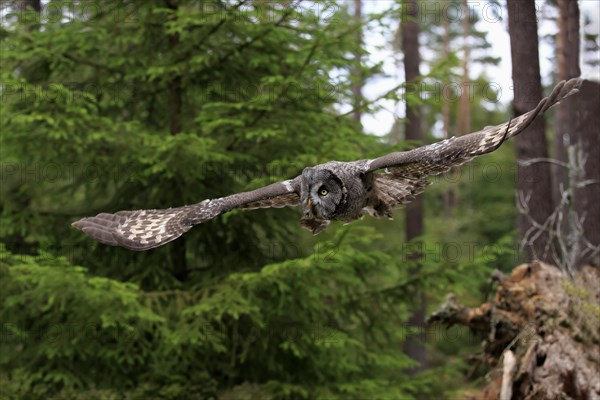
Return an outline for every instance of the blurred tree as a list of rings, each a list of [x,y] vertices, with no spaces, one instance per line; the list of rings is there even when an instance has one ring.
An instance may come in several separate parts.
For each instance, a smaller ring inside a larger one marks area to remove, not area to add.
[[[33,11],[38,14],[40,13],[41,9],[41,4],[40,0],[17,0],[16,3],[16,8],[19,12],[28,11]]]
[[[600,208],[597,203],[600,198],[600,155],[600,138],[598,134],[598,128],[600,124],[600,117],[598,111],[600,107],[600,83],[587,80],[583,82],[580,94],[570,108],[574,110],[572,117],[575,122],[575,144],[578,150],[582,152],[585,160],[583,170],[575,172],[582,174],[582,183],[586,183],[581,187],[575,188],[574,197],[574,207],[578,216],[583,219],[580,233],[586,245],[582,246],[581,253],[577,261],[577,267],[590,264],[600,268]]]
[[[354,18],[357,25],[357,40],[359,44],[354,54],[355,61],[355,65],[352,73],[354,101],[353,104],[353,119],[360,127],[362,114],[361,108],[362,98],[362,90],[364,83],[362,75],[362,46],[363,42],[362,27],[362,0],[354,0]]]
[[[542,98],[542,92],[539,63],[536,8],[533,1],[524,2],[513,0],[507,2],[508,12],[509,29],[511,44],[512,72],[514,87],[513,115],[518,116],[533,108]],[[545,162],[537,162],[530,165],[519,164],[517,168],[519,196],[530,204],[532,213],[530,217],[538,223],[542,223],[547,220],[553,210],[550,168],[549,164]],[[522,162],[532,159],[548,158],[548,149],[545,133],[545,124],[543,118],[538,118],[529,127],[526,133],[518,136],[515,140],[517,152],[517,160]],[[531,243],[525,243],[525,250],[529,260],[536,259],[548,261],[550,256],[547,250],[549,238],[547,232],[543,232]],[[520,215],[518,219],[518,226],[522,239],[532,226],[528,216]]]
[[[558,32],[556,42],[556,51],[558,64],[557,75],[557,81],[570,79],[581,75],[579,63],[580,56],[579,23],[579,7],[576,1],[558,0],[559,17],[557,21],[558,25]],[[574,136],[572,120],[575,110],[571,109],[575,101],[570,101],[558,106],[556,110],[556,116],[553,145],[553,158],[563,163],[567,163],[567,147],[574,142]],[[568,172],[564,167],[557,165],[552,165],[553,189],[553,201],[555,206],[560,203],[561,194],[560,190],[566,188],[568,184],[567,176]]]
[[[444,96],[442,99],[442,111],[443,133],[443,137],[446,139],[451,137],[451,113],[449,101]],[[450,37],[451,35],[449,18],[442,17],[443,25],[442,43],[443,43],[442,56],[445,60],[450,58]],[[449,215],[450,211],[456,204],[455,190],[451,188],[444,192],[443,198],[444,210],[445,214]]]
[[[462,38],[462,45],[463,49],[462,53],[461,62],[462,76],[460,84],[462,91],[459,101],[456,126],[457,132],[457,136],[465,135],[471,132],[471,107],[470,100],[471,96],[470,91],[466,89],[470,87],[469,69],[471,53],[469,38],[471,30],[471,14],[467,0],[462,0],[460,4],[461,16]]]
[[[420,58],[419,33],[419,6],[414,0],[406,0],[402,2],[403,16],[401,23],[401,35],[405,80],[408,87],[412,87],[411,93],[418,99],[420,94],[419,85],[420,74],[419,70]],[[421,370],[426,368],[426,353],[424,344],[425,310],[425,292],[420,288],[416,288],[414,295],[416,308],[409,322],[420,331],[418,335],[410,336],[407,340],[405,346],[407,354],[412,358],[420,363],[420,367],[415,370]],[[415,241],[423,235],[424,216],[423,211],[423,198],[419,196],[406,207],[405,218],[405,242]],[[416,99],[406,98],[405,136],[406,140],[423,142],[421,114]],[[420,253],[416,251],[408,256],[417,262],[414,273],[418,273]]]
[[[571,232],[567,226],[561,226],[562,234],[566,237],[582,235],[576,267],[591,263],[600,266],[600,228],[598,224],[600,214],[594,204],[600,196],[600,185],[592,182],[600,182],[600,165],[595,155],[600,151],[597,124],[593,122],[597,117],[598,103],[600,96],[597,83],[585,80],[580,95],[558,106],[556,112],[556,121],[553,158],[564,164],[553,166],[553,181],[555,205],[559,204],[562,195],[561,191],[571,186],[574,191],[573,203],[576,215],[583,220],[580,232]],[[556,48],[558,63],[558,80],[566,80],[581,75],[580,64],[580,14],[578,2],[558,0],[557,4],[559,12]],[[569,162],[567,155],[569,146],[574,146],[572,155],[580,151],[585,161],[582,171],[571,171],[563,166]],[[584,186],[573,188],[572,174],[582,174],[578,177]]]
[[[40,17],[41,7],[41,0],[17,0],[15,7],[16,11],[23,15],[28,15],[25,17],[31,21],[38,21]],[[31,23],[29,29],[34,30],[40,26],[36,23]]]

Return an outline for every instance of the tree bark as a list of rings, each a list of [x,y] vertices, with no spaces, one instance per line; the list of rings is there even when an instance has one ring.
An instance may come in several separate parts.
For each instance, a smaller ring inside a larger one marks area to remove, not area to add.
[[[579,95],[559,105],[556,112],[556,127],[554,143],[554,158],[566,163],[567,159],[566,145],[574,145],[583,151],[586,161],[582,180],[600,182],[600,141],[599,134],[600,119],[597,111],[600,107],[600,85],[590,81],[584,81]],[[559,12],[559,32],[557,37],[558,73],[558,80],[569,79],[580,75],[579,57],[580,53],[579,20],[580,14],[577,1],[558,0]],[[600,248],[600,209],[597,203],[600,198],[600,183],[591,183],[583,187],[574,189],[574,206],[576,214],[580,217],[585,216],[583,221],[582,242],[587,243],[596,248]],[[600,254],[584,247],[578,255],[576,267],[591,263],[600,266]],[[568,185],[568,171],[564,168],[556,166],[553,173],[555,191],[554,195],[558,198],[560,185]]]
[[[600,248],[600,207],[598,203],[600,199],[600,115],[600,83],[585,80],[578,95],[573,98],[573,111],[571,123],[575,126],[576,138],[576,145],[582,150],[586,159],[584,170],[584,180],[591,183],[575,190],[574,201],[575,212],[581,217],[585,215],[583,222],[583,238],[597,249]],[[577,263],[577,267],[587,264],[592,264],[600,268],[600,252],[582,252],[581,256]]]
[[[31,10],[38,14],[41,12],[41,4],[40,0],[18,0],[16,3],[16,9],[19,11],[26,11]]]
[[[471,132],[470,94],[469,77],[469,69],[470,47],[468,41],[470,33],[470,27],[471,25],[469,20],[470,16],[467,0],[463,0],[461,4],[463,18],[461,22],[462,28],[463,50],[463,56],[461,61],[462,77],[461,81],[462,93],[459,101],[457,119],[457,136],[465,135]]]
[[[542,98],[542,90],[539,63],[537,26],[535,5],[533,1],[508,0],[508,16],[512,62],[512,73],[514,88],[513,113],[515,117],[520,115],[535,107]],[[542,162],[532,164],[528,166],[517,165],[518,190],[527,198],[531,207],[531,217],[540,224],[547,220],[553,209],[550,165]],[[534,158],[548,158],[547,140],[545,134],[545,123],[543,118],[538,118],[529,126],[525,132],[515,138],[517,157],[517,161],[525,161]],[[547,234],[542,234],[535,240],[525,246],[526,255],[529,260],[537,259],[547,261],[551,258],[545,249],[549,238]],[[525,215],[518,215],[518,226],[522,239],[531,227],[531,223]]]
[[[451,113],[449,101],[442,95],[442,108],[443,124],[444,138],[447,139],[451,137]],[[450,52],[450,25],[449,16],[445,15],[442,15],[443,25],[443,52],[444,58],[448,59]],[[450,216],[451,211],[456,205],[455,193],[453,188],[448,188],[443,195],[443,206],[445,216]],[[450,81],[443,81],[444,85],[448,84]]]
[[[419,67],[420,62],[418,12],[418,6],[414,0],[406,0],[403,4],[407,9],[401,22],[401,38],[404,62],[405,78],[408,85],[417,80],[420,74]],[[426,353],[424,345],[425,335],[425,299],[424,292],[419,289],[415,292],[416,308],[413,315],[409,321],[410,325],[420,330],[420,334],[408,337],[405,343],[405,352],[413,359],[420,363],[420,367],[413,371],[417,372],[426,368]],[[407,206],[405,216],[405,233],[407,242],[413,239],[423,235],[423,198],[419,196]],[[423,137],[421,130],[422,123],[418,106],[407,104],[406,109],[405,136],[407,140],[422,141]],[[418,261],[422,254],[414,253],[407,255],[417,263],[416,270],[420,268]]]
[[[31,24],[29,28],[30,31],[35,31],[39,29],[40,25],[41,1],[39,0],[17,0],[15,5],[16,10],[20,13],[23,18],[24,22],[36,22],[38,23]]]
[[[559,15],[558,22],[559,31],[557,37],[558,81],[565,80],[580,76],[579,55],[580,42],[579,37],[579,10],[577,1],[567,0],[558,0]],[[553,145],[553,158],[563,162],[567,162],[567,152],[566,147],[574,142],[574,135],[572,122],[575,111],[573,107],[575,100],[558,105],[556,109],[556,121]],[[561,196],[560,187],[568,185],[568,171],[564,168],[553,164],[552,169],[554,204],[558,204]]]
[[[183,92],[181,76],[175,76],[171,81],[168,90],[169,131],[171,135],[178,135],[182,130],[182,110]],[[188,275],[186,249],[186,241],[183,237],[173,243],[171,255],[174,270],[174,274],[179,281],[185,281]],[[173,190],[176,195],[178,204],[185,204],[185,199],[180,187],[175,180],[173,183]],[[179,45],[179,34],[175,33],[168,36],[169,44],[173,50]],[[167,6],[176,12],[178,8],[178,0],[167,0]]]
[[[362,100],[362,92],[363,82],[361,66],[362,32],[362,26],[360,25],[362,22],[362,0],[354,0],[354,15],[355,21],[359,26],[357,33],[357,50],[354,55],[355,61],[354,69],[352,73],[353,77],[353,91],[354,103],[353,120],[361,127],[361,122],[362,112],[360,108]]]

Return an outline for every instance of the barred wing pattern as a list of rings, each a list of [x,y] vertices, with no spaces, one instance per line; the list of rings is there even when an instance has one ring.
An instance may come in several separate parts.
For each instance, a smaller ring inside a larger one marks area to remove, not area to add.
[[[480,131],[458,137],[454,137],[429,145],[420,147],[410,151],[392,153],[373,160],[367,164],[367,172],[385,168],[387,173],[399,178],[419,179],[429,175],[436,175],[448,171],[451,167],[460,165],[473,159],[474,157],[489,153],[497,149],[506,139],[517,135],[527,128],[535,118],[563,99],[578,92],[582,79],[575,78],[568,81],[560,81],[549,96],[541,100],[535,109],[500,125],[487,127]]]
[[[487,127],[480,131],[458,137],[454,137],[429,145],[424,146],[405,152],[397,152],[369,161],[365,165],[365,173],[371,173],[380,169],[385,169],[383,173],[374,173],[374,184],[377,198],[381,200],[372,213],[376,216],[392,216],[391,209],[407,204],[414,200],[416,196],[422,193],[431,182],[426,177],[432,175],[437,175],[447,171],[452,167],[461,165],[480,155],[489,153],[497,149],[506,139],[517,135],[526,129],[537,116],[541,115],[549,108],[570,95],[577,93],[582,81],[576,78],[558,83],[549,96],[541,100],[535,109],[498,126]]]
[[[221,198],[210,200],[205,200],[196,204],[176,208],[128,211],[120,211],[113,214],[103,213],[77,221],[71,225],[79,229],[92,238],[102,243],[115,246],[121,246],[131,250],[142,251],[157,247],[176,239],[195,225],[205,222],[221,214],[236,208],[261,208],[295,206],[300,202],[299,189],[299,178],[272,184],[250,192],[244,192]]]

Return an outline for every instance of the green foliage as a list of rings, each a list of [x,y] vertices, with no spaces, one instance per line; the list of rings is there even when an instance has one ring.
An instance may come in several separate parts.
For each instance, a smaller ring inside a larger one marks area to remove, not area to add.
[[[320,1],[286,7],[270,2],[154,2],[109,0],[97,3],[49,1],[42,16],[20,11],[7,17],[0,36],[1,65],[0,152],[2,168],[0,195],[0,398],[130,399],[230,399],[403,398],[434,397],[458,379],[453,367],[465,368],[458,358],[414,377],[406,373],[414,364],[401,349],[407,335],[415,333],[409,323],[415,286],[425,289],[432,304],[448,290],[477,294],[490,269],[506,260],[473,257],[454,260],[439,249],[439,244],[472,241],[491,244],[511,234],[513,214],[511,176],[503,175],[500,184],[481,177],[458,183],[470,200],[451,217],[437,211],[441,193],[455,181],[436,182],[427,198],[427,235],[416,244],[434,250],[419,273],[410,274],[409,244],[402,244],[402,222],[360,221],[347,227],[337,224],[316,239],[299,229],[295,210],[262,210],[230,213],[193,229],[185,237],[149,252],[135,253],[94,243],[68,225],[76,219],[104,211],[178,206],[253,188],[297,175],[303,167],[325,161],[368,158],[390,150],[390,146],[362,133],[350,119],[336,112],[336,104],[352,104],[351,80],[345,78],[354,67],[353,53],[363,52],[356,40],[358,26],[338,2]],[[426,84],[452,72],[459,60],[454,56],[436,63]],[[477,126],[498,122],[503,114],[480,107],[473,114]],[[488,157],[491,163],[512,164],[511,154],[506,152]],[[430,99],[424,103],[432,125],[440,103]],[[379,66],[361,66],[364,80],[377,73]],[[374,17],[384,26],[385,13]],[[52,5],[60,15],[49,14]]]
[[[132,372],[139,374],[143,372],[152,355],[153,350],[151,336],[164,319],[138,301],[139,289],[134,285],[100,277],[87,277],[85,268],[72,266],[62,257],[16,255],[6,251],[4,245],[0,245],[2,260],[0,264],[0,284],[3,288],[0,298],[0,319],[2,323],[3,339],[0,343],[1,354],[0,363],[3,371],[10,371],[13,378],[17,383],[20,395],[44,398],[46,393],[56,387],[74,388],[90,386],[127,385],[131,383]]]
[[[237,212],[199,227],[181,240],[150,252],[137,254],[92,243],[68,225],[78,217],[111,210],[174,206],[251,188],[298,174],[304,166],[333,159],[358,159],[376,150],[375,140],[357,131],[353,123],[331,111],[335,102],[346,102],[351,88],[331,77],[353,65],[350,55],[357,45],[349,34],[357,29],[335,3],[319,2],[317,8],[256,3],[249,6],[187,2],[159,7],[151,3],[102,2],[102,13],[86,14],[85,3],[73,3],[69,21],[43,20],[43,29],[33,29],[22,20],[8,26],[2,39],[2,148],[3,170],[1,229],[3,252],[0,322],[9,340],[1,342],[2,389],[11,398],[45,398],[57,392],[66,398],[112,398],[121,391],[128,398],[206,398],[254,390],[271,398],[354,397],[401,397],[418,390],[405,378],[398,379],[398,372],[413,365],[402,352],[389,352],[389,344],[403,341],[393,327],[408,315],[404,305],[378,291],[387,277],[398,279],[398,267],[389,256],[369,248],[375,237],[368,232],[352,234],[316,244],[314,254],[297,227],[296,214],[289,210]]]
[[[565,281],[562,285],[569,297],[569,321],[563,321],[562,324],[567,324],[577,331],[574,339],[587,345],[597,345],[600,341],[600,336],[596,329],[600,324],[600,307],[594,298],[594,287],[597,283],[594,272],[586,271],[591,279],[590,281],[572,282]]]
[[[377,237],[371,229],[341,229],[333,242],[318,246],[309,257],[289,260],[269,265],[257,272],[236,273],[199,291],[144,292],[132,284],[89,275],[84,268],[72,266],[62,257],[15,255],[3,249],[0,283],[4,289],[0,298],[0,315],[7,340],[2,341],[1,369],[11,371],[2,386],[16,397],[41,398],[57,389],[65,393],[77,389],[101,391],[120,388],[133,398],[158,386],[162,387],[156,398],[177,398],[191,390],[207,397],[221,389],[250,381],[274,398],[342,397],[347,398],[405,398],[419,390],[410,377],[397,373],[415,364],[401,352],[389,352],[389,343],[402,343],[404,332],[400,329],[409,309],[398,301],[398,289],[410,282],[391,257],[368,248]],[[387,276],[387,283],[379,282]]]

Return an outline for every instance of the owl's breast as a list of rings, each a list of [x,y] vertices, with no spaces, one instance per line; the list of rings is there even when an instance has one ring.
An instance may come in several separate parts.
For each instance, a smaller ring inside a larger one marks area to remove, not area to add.
[[[346,176],[344,180],[343,180],[346,191],[346,197],[341,205],[340,204],[334,215],[333,219],[348,222],[354,221],[363,215],[363,210],[366,206],[369,195],[368,188],[359,176],[348,174],[351,176]]]

